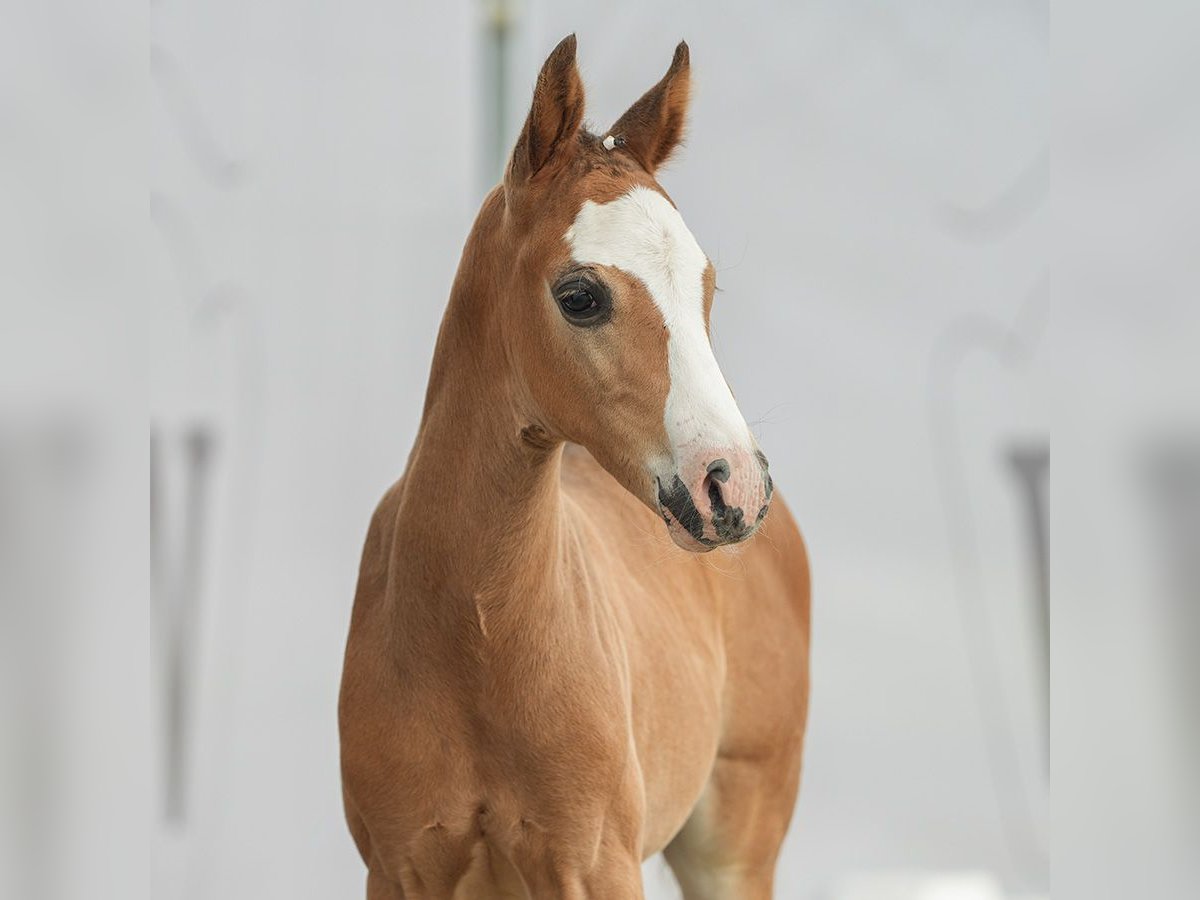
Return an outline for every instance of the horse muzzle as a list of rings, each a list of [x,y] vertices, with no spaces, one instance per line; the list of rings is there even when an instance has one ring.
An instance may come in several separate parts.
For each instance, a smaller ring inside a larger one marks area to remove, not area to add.
[[[677,471],[668,477],[656,477],[658,507],[674,542],[683,549],[700,552],[742,541],[753,535],[767,514],[773,489],[765,456],[759,451],[725,448],[709,448],[680,460]]]

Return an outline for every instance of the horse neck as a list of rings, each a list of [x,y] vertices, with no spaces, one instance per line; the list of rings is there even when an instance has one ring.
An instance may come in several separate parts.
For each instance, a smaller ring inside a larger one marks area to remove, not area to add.
[[[438,338],[422,420],[407,469],[397,525],[398,546],[432,582],[439,593],[452,592],[472,597],[480,595],[538,595],[555,576],[556,567],[566,547],[560,489],[561,443],[536,442],[524,438],[522,429],[530,423],[518,377],[510,370],[495,316],[504,305],[486,294],[485,286],[498,284],[476,249],[478,222],[464,254]]]

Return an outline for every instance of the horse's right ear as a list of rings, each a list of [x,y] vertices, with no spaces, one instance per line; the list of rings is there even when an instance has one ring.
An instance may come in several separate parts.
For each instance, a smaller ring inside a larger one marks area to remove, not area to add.
[[[506,186],[518,185],[533,178],[542,172],[556,170],[575,150],[577,133],[582,124],[584,112],[584,90],[576,62],[576,37],[572,33],[560,42],[546,60],[537,79],[530,111],[513,151],[506,175]]]

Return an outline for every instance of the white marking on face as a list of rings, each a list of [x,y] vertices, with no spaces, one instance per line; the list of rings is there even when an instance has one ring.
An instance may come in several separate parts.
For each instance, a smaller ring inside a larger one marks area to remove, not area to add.
[[[645,285],[668,329],[668,360],[670,387],[664,411],[664,425],[677,461],[690,453],[716,447],[753,447],[752,437],[713,355],[704,322],[703,276],[709,262],[675,207],[660,193],[639,185],[613,201],[601,204],[586,200],[565,236],[576,263],[616,267],[638,278]]]

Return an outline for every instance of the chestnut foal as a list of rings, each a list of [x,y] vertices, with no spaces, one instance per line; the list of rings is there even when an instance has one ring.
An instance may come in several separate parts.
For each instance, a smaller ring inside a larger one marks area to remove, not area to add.
[[[437,342],[420,429],[405,474],[378,505],[367,534],[345,659],[340,705],[343,787],[348,824],[366,865],[369,900],[508,897],[621,899],[643,897],[640,862],[661,849],[688,898],[767,898],[797,792],[808,694],[809,575],[804,544],[713,356],[707,335],[715,272],[653,174],[681,140],[689,94],[689,49],[680,43],[668,73],[602,137],[583,130],[584,97],[571,35],[552,52],[539,75],[530,111],[502,183],[487,197],[467,241]],[[735,556],[700,553],[744,540],[763,532]]]

